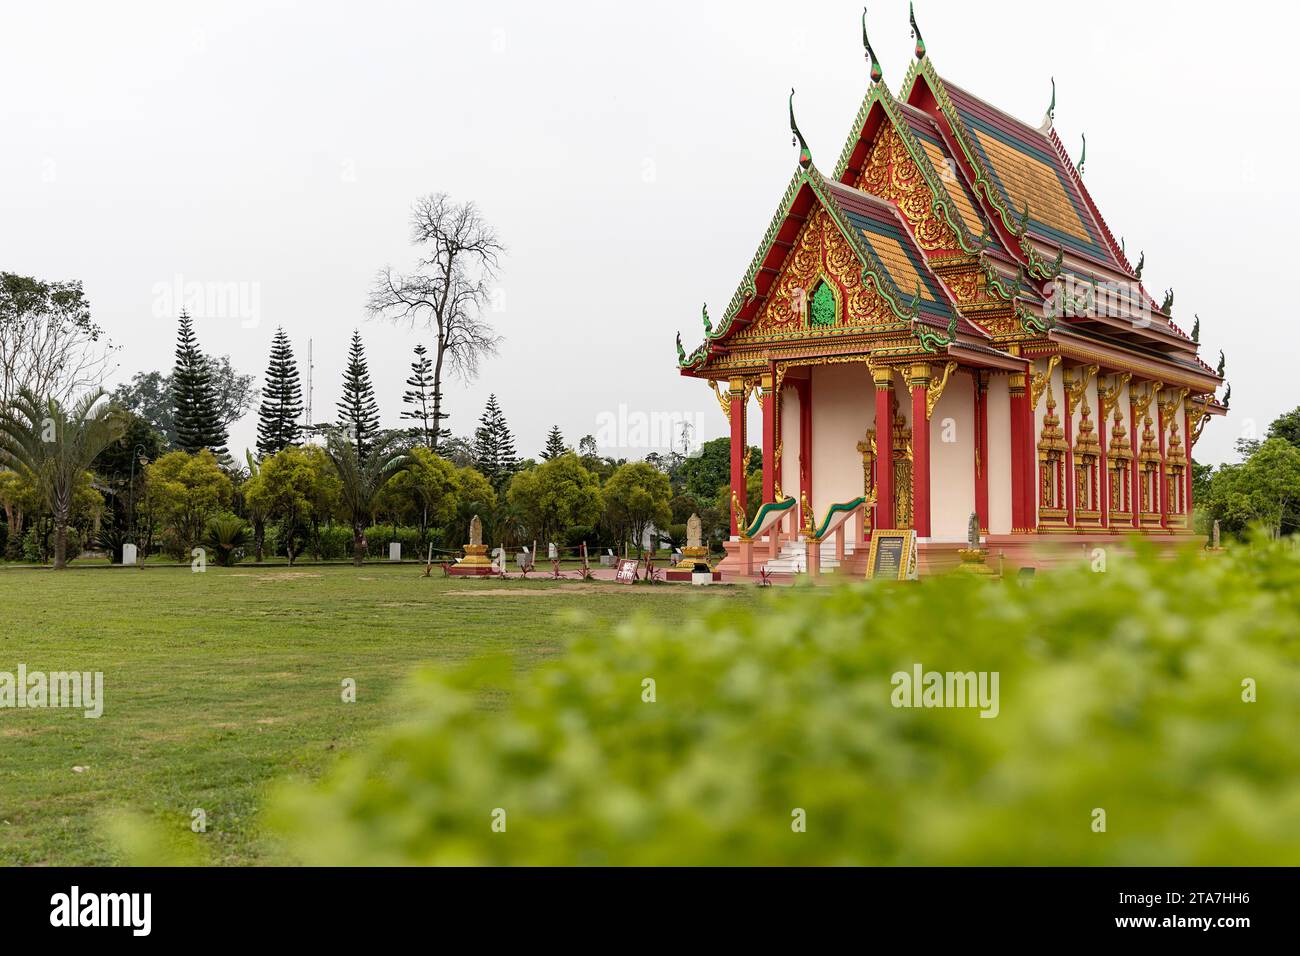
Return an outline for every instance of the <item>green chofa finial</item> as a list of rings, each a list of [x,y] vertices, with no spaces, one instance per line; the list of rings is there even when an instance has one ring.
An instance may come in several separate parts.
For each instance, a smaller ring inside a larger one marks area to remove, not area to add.
[[[1194,322],[1191,334],[1191,339],[1193,343],[1199,344],[1200,332],[1200,323],[1199,314],[1194,314]]]
[[[799,163],[802,168],[807,169],[812,165],[812,159],[811,154],[804,138],[797,125],[794,114],[793,105],[794,87],[790,91],[789,106],[789,113],[790,125],[793,136],[791,144],[800,146]]]
[[[676,346],[678,357],[678,361],[679,365],[683,365],[686,360],[686,354],[682,344],[680,330],[676,335]]]
[[[1134,272],[1135,277],[1140,280],[1144,269],[1145,261],[1145,255],[1144,250],[1140,252],[1139,262]]]
[[[1084,167],[1086,160],[1086,134],[1081,134],[1082,138],[1082,151],[1080,159],[1077,165],[1078,171],[1081,176],[1084,171]]]
[[[1051,79],[1051,88],[1052,90],[1051,99],[1046,116],[1049,123],[1054,120],[1054,116],[1056,104],[1056,90],[1054,76]]]
[[[913,37],[914,35],[916,41],[915,50],[915,55],[918,60],[923,59],[926,55],[926,50],[923,38],[916,21],[913,4],[909,1],[909,16]]]
[[[1224,394],[1222,401],[1222,405],[1226,408],[1230,407],[1231,393],[1231,383],[1226,383]]]
[[[707,303],[704,303],[702,309],[702,318],[706,336],[711,335],[713,330],[712,325],[707,308]]]
[[[883,78],[883,72],[871,46],[868,37],[866,25],[867,8],[864,4],[862,16],[862,38],[866,57],[870,64],[870,77],[872,84],[879,84]]]

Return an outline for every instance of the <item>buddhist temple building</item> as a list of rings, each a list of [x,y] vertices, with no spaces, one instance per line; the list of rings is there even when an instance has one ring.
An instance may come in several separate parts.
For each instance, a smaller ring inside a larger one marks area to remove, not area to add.
[[[724,571],[778,568],[797,539],[820,540],[835,514],[859,513],[838,561],[857,569],[874,529],[914,529],[922,572],[941,568],[967,540],[969,515],[976,514],[984,548],[1017,565],[1043,563],[1044,544],[1073,550],[1137,533],[1163,543],[1185,542],[1192,531],[1192,450],[1209,416],[1227,411],[1216,395],[1224,376],[1198,357],[1199,322],[1190,334],[1172,320],[1173,291],[1154,298],[1141,282],[1145,256],[1132,263],[1084,185],[1082,157],[1076,166],[1053,129],[1054,103],[1039,126],[1020,121],[939,75],[914,24],[915,56],[896,96],[886,86],[863,23],[863,40],[870,68],[866,94],[833,169],[822,172],[797,126],[792,91],[789,116],[799,160],[766,233],[725,312],[714,322],[704,310],[704,342],[688,353],[677,336],[679,373],[708,382],[730,422],[732,525]],[[762,502],[746,500],[749,446],[762,448]],[[761,439],[746,432],[749,401],[761,407]]]

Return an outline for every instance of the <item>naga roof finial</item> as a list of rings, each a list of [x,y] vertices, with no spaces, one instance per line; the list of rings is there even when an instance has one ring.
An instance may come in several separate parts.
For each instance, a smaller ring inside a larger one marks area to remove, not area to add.
[[[1194,322],[1191,334],[1191,339],[1193,343],[1199,344],[1200,328],[1200,323],[1199,314],[1194,314]]]
[[[1137,279],[1141,279],[1145,263],[1145,252],[1141,250],[1138,264],[1135,270],[1134,274]]]
[[[676,345],[679,365],[685,364],[686,354],[682,344],[681,335],[679,330],[676,335]]]
[[[1081,176],[1083,173],[1086,160],[1086,133],[1081,135],[1082,137],[1082,151],[1080,159],[1077,165],[1078,172]]]
[[[707,303],[704,303],[702,309],[702,318],[706,336],[711,335],[713,330],[712,325],[707,308]]]
[[[1047,110],[1044,125],[1049,127],[1054,119],[1056,100],[1056,90],[1054,76],[1051,79],[1051,89],[1052,91],[1050,104]]]
[[[1219,360],[1216,373],[1221,379],[1224,375],[1226,366],[1226,359],[1224,351],[1220,350]]]
[[[909,0],[909,16],[912,32],[912,36],[916,38],[915,53],[917,60],[923,59],[926,55],[926,51],[925,44],[915,18],[913,3]]]
[[[1222,405],[1226,408],[1230,407],[1231,391],[1231,384],[1227,383],[1222,401]]]
[[[811,166],[812,162],[811,154],[804,138],[797,125],[794,114],[793,105],[794,88],[791,88],[789,100],[789,111],[790,127],[793,135],[791,144],[800,146],[799,163],[802,168],[807,169]]]
[[[883,78],[883,72],[871,46],[868,37],[866,25],[866,17],[867,9],[864,4],[862,16],[862,38],[866,57],[870,64],[870,78],[872,83],[879,84]]]

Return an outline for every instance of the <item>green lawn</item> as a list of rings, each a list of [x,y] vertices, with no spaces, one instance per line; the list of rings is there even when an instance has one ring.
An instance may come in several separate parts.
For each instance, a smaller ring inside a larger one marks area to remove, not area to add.
[[[191,574],[189,568],[40,570],[0,568],[0,671],[103,671],[105,712],[97,721],[70,710],[0,708],[0,864],[91,865],[124,862],[104,826],[104,812],[124,808],[146,814],[167,829],[187,834],[192,809],[203,808],[209,826],[203,842],[213,863],[242,864],[285,862],[259,825],[259,809],[266,784],[287,774],[314,775],[376,727],[396,717],[395,692],[406,674],[423,663],[452,663],[484,653],[511,652],[523,668],[562,652],[573,610],[585,614],[597,628],[642,611],[670,624],[694,614],[699,602],[750,601],[755,589],[659,587],[535,580],[481,581],[421,577],[418,565],[298,568],[245,566]],[[358,701],[347,705],[340,698],[343,678],[356,680]]]

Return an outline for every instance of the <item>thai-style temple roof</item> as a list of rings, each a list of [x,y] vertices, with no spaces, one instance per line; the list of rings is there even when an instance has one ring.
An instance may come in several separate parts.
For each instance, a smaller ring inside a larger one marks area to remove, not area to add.
[[[861,239],[884,268],[879,277],[890,285],[892,294],[901,302],[917,300],[921,318],[937,321],[945,328],[957,311],[949,295],[927,264],[925,257],[893,205],[872,195],[846,187],[831,180],[823,179],[827,195],[856,230]],[[868,257],[864,265],[870,267],[875,263]]]
[[[1030,209],[1026,234],[1053,247],[1065,247],[1068,251],[1129,276],[1131,269],[1119,262],[1117,251],[1112,249],[1106,231],[1089,203],[1076,169],[1066,155],[1058,139],[1012,117],[950,82],[944,86],[962,125],[1004,203],[1013,210]]]
[[[992,368],[1006,365],[991,358],[1069,349],[1120,359],[1200,393],[1212,393],[1223,380],[1198,357],[1198,344],[1171,321],[1172,291],[1159,304],[1141,284],[1145,254],[1135,269],[1112,233],[1053,128],[1051,108],[1042,126],[1031,126],[939,76],[918,37],[916,56],[895,97],[885,84],[864,33],[864,43],[872,66],[870,83],[832,175],[823,177],[789,110],[801,162],[752,263],[717,327],[706,322],[706,342],[689,355],[678,347],[683,373],[713,377],[714,358],[730,354],[733,336],[758,321],[806,224],[820,207],[835,222],[859,261],[862,285],[873,287],[888,307],[844,318],[866,337],[888,338],[892,360],[906,360],[898,335],[912,335],[915,353],[983,355]],[[825,329],[783,329],[783,338],[820,339]]]

